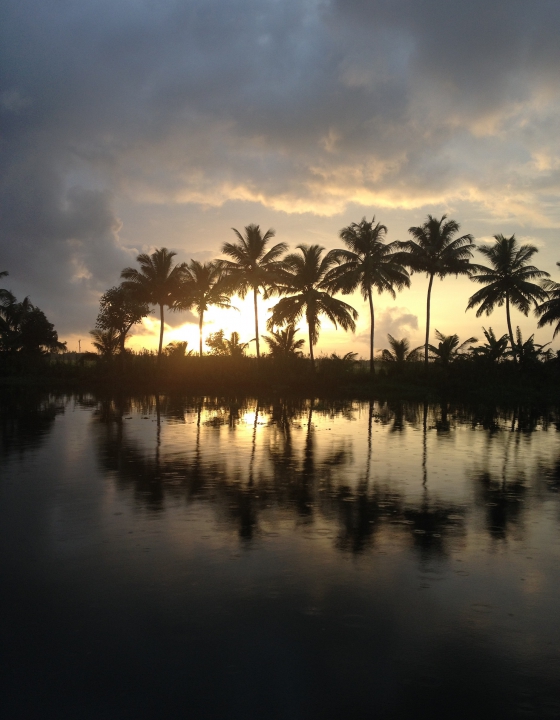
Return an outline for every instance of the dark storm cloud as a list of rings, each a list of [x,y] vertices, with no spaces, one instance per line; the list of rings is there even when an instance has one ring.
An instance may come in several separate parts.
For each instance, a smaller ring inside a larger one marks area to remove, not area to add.
[[[543,223],[552,217],[550,198],[558,193],[558,90],[560,5],[556,2],[405,0],[346,0],[322,2],[244,0],[175,2],[24,1],[3,3],[0,19],[0,110],[2,122],[0,198],[1,226],[0,264],[10,271],[13,289],[46,307],[64,331],[76,330],[93,321],[98,293],[118,280],[119,270],[134,258],[134,249],[123,247],[119,238],[118,199],[122,196],[139,203],[194,202],[213,205],[231,198],[258,201],[275,208],[333,213],[351,202],[413,205],[454,197],[476,203],[493,202],[504,212],[532,213]],[[165,237],[154,236],[154,245],[165,244]]]

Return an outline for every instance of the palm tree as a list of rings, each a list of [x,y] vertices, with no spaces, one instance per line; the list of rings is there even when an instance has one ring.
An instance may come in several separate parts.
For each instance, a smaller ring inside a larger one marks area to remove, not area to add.
[[[543,280],[542,285],[543,289],[547,292],[548,298],[535,308],[535,314],[540,317],[538,324],[539,328],[543,327],[548,324],[556,323],[553,335],[553,339],[560,331],[560,284],[549,280]],[[560,267],[560,262],[556,264]]]
[[[278,292],[285,296],[272,308],[272,314],[267,323],[268,330],[286,323],[295,324],[305,314],[309,330],[310,357],[313,370],[315,370],[313,347],[318,341],[321,315],[326,315],[336,328],[338,323],[345,330],[355,332],[355,321],[358,315],[355,309],[346,303],[331,296],[327,291],[329,284],[327,276],[337,259],[330,253],[322,257],[324,248],[318,245],[306,245],[302,244],[297,247],[301,254],[291,253],[284,258],[284,268],[278,279]]]
[[[450,275],[470,275],[472,271],[470,261],[474,247],[472,235],[468,234],[458,237],[454,237],[460,229],[460,224],[453,220],[448,220],[445,214],[440,220],[428,215],[427,220],[422,226],[409,228],[409,232],[415,239],[395,244],[401,248],[402,254],[398,259],[404,266],[409,267],[412,271],[425,272],[429,280],[427,296],[426,332],[425,345],[425,363],[428,363],[430,323],[430,314],[431,294],[434,276],[438,276],[441,280]]]
[[[240,337],[238,332],[232,332],[229,340],[224,338],[224,345],[226,349],[226,354],[231,357],[240,357],[244,356],[246,348],[248,347],[249,343],[244,343],[240,342]]]
[[[92,344],[101,356],[105,358],[111,358],[118,352],[120,345],[120,339],[118,331],[113,328],[105,329],[107,330],[95,329],[90,332],[93,338]]]
[[[187,351],[188,341],[174,341],[168,344],[167,344],[164,350],[164,354],[169,357],[175,359],[182,358],[193,355],[193,350]]]
[[[490,267],[478,265],[472,267],[471,280],[485,286],[470,297],[466,310],[479,306],[475,316],[479,317],[483,314],[490,315],[496,306],[501,307],[505,301],[507,325],[513,357],[517,361],[517,356],[510,316],[510,304],[527,316],[532,303],[537,307],[537,302],[549,299],[546,290],[531,280],[549,277],[549,274],[528,263],[538,250],[535,246],[527,244],[519,246],[514,234],[509,239],[500,234],[494,236],[496,242],[490,247],[481,246],[477,249],[492,263]]]
[[[173,265],[173,257],[177,254],[164,247],[155,250],[151,255],[144,253],[140,254],[136,259],[140,266],[140,270],[128,267],[121,272],[121,277],[126,281],[121,284],[124,288],[131,291],[139,299],[150,304],[160,306],[160,334],[158,354],[158,358],[161,358],[162,351],[164,328],[164,306],[173,310],[177,309],[177,302],[181,285],[182,275],[186,267],[185,263]],[[185,306],[185,298],[182,297],[182,310]]]
[[[447,336],[441,333],[436,329],[435,333],[436,337],[439,341],[438,346],[429,345],[429,349],[436,361],[446,366],[464,352],[467,345],[478,341],[474,336],[461,343],[457,334]]]
[[[202,263],[192,258],[190,264],[186,265],[183,275],[184,281],[181,292],[185,300],[184,308],[180,298],[177,304],[178,309],[195,308],[199,316],[199,354],[202,358],[203,350],[203,327],[204,313],[211,305],[224,309],[233,309],[229,298],[225,291],[223,273],[216,262]]]
[[[370,374],[374,372],[374,324],[375,319],[372,292],[373,287],[377,289],[378,295],[387,290],[395,299],[395,287],[399,290],[410,286],[409,274],[398,259],[402,256],[397,254],[398,243],[385,244],[384,239],[388,229],[379,223],[375,224],[375,216],[370,223],[364,217],[360,223],[353,223],[340,231],[340,237],[349,249],[332,250],[332,255],[340,265],[331,271],[332,291],[340,291],[344,294],[349,294],[359,288],[363,298],[369,302],[370,316]]]
[[[292,323],[285,328],[277,331],[272,330],[268,336],[262,336],[263,340],[266,342],[273,357],[293,357],[302,355],[301,349],[305,343],[304,339],[295,340],[295,335],[300,329],[295,327]]]
[[[243,236],[237,229],[232,228],[238,239],[238,243],[224,243],[222,247],[222,253],[233,259],[217,261],[219,269],[224,271],[228,279],[228,286],[243,299],[252,288],[254,300],[256,351],[260,359],[257,300],[260,290],[266,300],[275,290],[275,277],[282,267],[279,257],[288,249],[286,243],[278,243],[267,251],[267,246],[276,233],[273,229],[269,229],[266,233],[262,234],[259,225],[251,224],[245,227]]]
[[[400,340],[395,339],[391,334],[387,335],[391,349],[383,349],[381,356],[381,359],[386,362],[392,362],[401,365],[405,362],[415,361],[419,359],[419,353],[422,349],[423,345],[410,351],[410,344],[408,339],[404,338]]]
[[[543,345],[534,342],[534,334],[529,337],[526,341],[523,341],[521,332],[519,326],[516,327],[516,337],[515,352],[519,360],[522,365],[530,365],[542,360],[550,359],[551,355],[551,351],[544,351],[544,348],[551,344],[550,342]]]
[[[499,362],[507,355],[508,335],[507,333],[497,339],[491,326],[487,331],[483,326],[483,330],[487,343],[469,348],[475,358],[479,358],[493,362]]]

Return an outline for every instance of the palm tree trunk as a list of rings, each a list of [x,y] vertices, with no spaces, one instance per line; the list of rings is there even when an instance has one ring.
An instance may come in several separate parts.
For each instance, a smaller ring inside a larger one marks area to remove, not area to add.
[[[258,309],[257,304],[258,290],[255,286],[254,291],[254,302],[255,322],[256,344],[256,348],[257,358],[260,359],[259,333],[258,322]]]
[[[158,354],[158,360],[161,356],[162,352],[163,337],[164,331],[164,305],[160,303],[160,334]]]
[[[203,353],[203,311],[201,311],[199,317],[199,356],[202,357]]]
[[[309,342],[310,352],[311,367],[313,372],[315,372],[315,364],[313,351],[312,330],[311,323],[308,317]]]
[[[375,319],[373,302],[372,298],[371,287],[368,287],[368,298],[369,302],[371,323],[370,328],[370,373],[373,377],[374,373],[374,331]]]
[[[510,316],[510,311],[509,296],[510,295],[506,294],[506,313],[508,329],[510,341],[514,363],[517,363],[517,357],[514,340]]]
[[[427,368],[428,362],[428,347],[429,343],[430,323],[430,312],[431,294],[434,274],[431,274],[428,288],[427,299],[427,311],[426,328],[425,351],[425,365]]]

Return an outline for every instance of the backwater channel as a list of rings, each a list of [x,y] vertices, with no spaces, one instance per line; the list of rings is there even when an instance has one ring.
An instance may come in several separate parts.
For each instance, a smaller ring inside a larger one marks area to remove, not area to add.
[[[557,411],[400,402],[156,396],[128,398],[43,394],[30,391],[2,394],[0,414],[0,712],[3,718],[143,719],[147,718],[336,720],[359,718],[559,718],[560,709],[560,416]]]

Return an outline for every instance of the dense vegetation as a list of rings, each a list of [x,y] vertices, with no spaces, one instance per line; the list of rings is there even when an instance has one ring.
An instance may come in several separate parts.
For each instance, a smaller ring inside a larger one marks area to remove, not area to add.
[[[258,225],[248,225],[242,233],[234,229],[237,241],[224,243],[222,253],[226,258],[207,262],[175,263],[175,253],[163,247],[138,256],[138,268],[125,268],[121,274],[122,283],[103,294],[95,329],[91,331],[95,354],[55,356],[66,349],[43,313],[26,299],[19,303],[8,290],[0,290],[0,360],[2,376],[26,375],[56,378],[71,382],[120,383],[152,386],[159,383],[188,385],[195,391],[209,391],[213,387],[232,386],[251,391],[264,387],[301,391],[305,388],[352,391],[359,394],[371,392],[373,382],[377,389],[429,392],[438,389],[473,392],[490,385],[495,393],[523,385],[524,391],[540,393],[557,384],[560,360],[550,349],[513,331],[511,307],[526,315],[533,309],[540,327],[551,323],[555,336],[560,329],[560,284],[550,281],[548,273],[531,264],[537,248],[497,234],[493,245],[475,246],[471,235],[460,235],[457,221],[429,216],[423,225],[410,228],[410,241],[386,243],[387,227],[365,218],[342,229],[339,236],[345,247],[327,252],[320,245],[300,245],[291,253],[285,243],[272,244],[274,230],[262,233]],[[492,328],[482,328],[485,342],[436,331],[434,344],[430,343],[432,279],[461,274],[483,287],[467,299],[467,309],[476,308],[478,317],[504,307],[508,332],[498,337]],[[374,358],[375,317],[374,292],[392,295],[409,286],[414,272],[428,276],[425,344],[411,350],[408,339],[388,336],[388,346]],[[356,309],[335,295],[349,295],[359,289],[370,310],[370,350],[368,362],[357,361],[355,353],[315,358],[323,317],[346,331],[355,331]],[[231,296],[250,294],[254,297],[256,358],[246,357],[248,344],[235,332],[227,339],[222,330],[209,335],[203,348],[204,315],[210,306],[231,309]],[[200,336],[197,356],[183,341],[164,345],[165,311],[195,310],[198,315]],[[147,316],[154,306],[161,320],[158,352],[133,353],[125,347],[130,331]],[[278,298],[266,323],[268,334],[259,334],[258,295]],[[297,336],[300,322],[307,326],[308,355],[304,356],[305,339]],[[474,251],[478,249],[486,264],[474,263]],[[261,339],[265,342],[267,353],[261,353]]]

